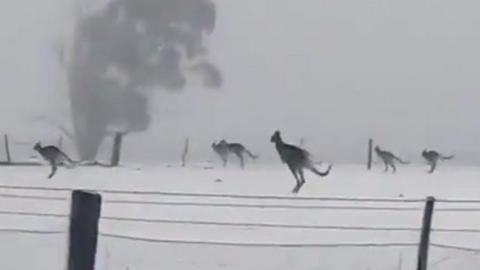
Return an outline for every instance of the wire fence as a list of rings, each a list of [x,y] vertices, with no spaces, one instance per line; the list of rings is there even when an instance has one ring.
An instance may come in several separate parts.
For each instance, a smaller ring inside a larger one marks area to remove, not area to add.
[[[238,209],[242,208],[299,210],[360,211],[383,212],[418,212],[423,210],[422,204],[427,200],[415,198],[360,198],[338,197],[303,197],[256,195],[170,192],[156,191],[135,191],[104,189],[94,189],[95,192],[103,193],[110,196],[102,202],[108,204],[119,204],[170,207],[226,208]],[[230,221],[191,219],[154,218],[106,215],[102,215],[101,220],[108,222],[121,222],[137,224],[143,223],[152,224],[169,224],[195,226],[212,226],[224,228],[255,228],[299,230],[346,231],[371,232],[399,232],[416,233],[420,232],[422,228],[412,227],[384,226],[350,226],[306,224]],[[106,231],[101,231],[98,236],[112,239],[148,243],[206,246],[221,246],[245,248],[379,248],[409,248],[418,246],[418,242],[384,242],[332,243],[311,243],[305,242],[293,243],[271,242],[250,242],[168,239],[113,233]],[[49,201],[67,203],[69,199],[67,192],[72,192],[74,188],[16,186],[0,185],[0,198],[15,200]],[[480,204],[480,200],[468,199],[435,199],[441,207],[435,208],[435,212],[443,213],[480,212],[480,208],[474,204]],[[16,216],[40,218],[52,218],[66,220],[70,218],[69,214],[63,213],[24,211],[16,211],[5,209],[0,209],[0,216]],[[15,228],[0,228],[0,234],[52,235],[67,234],[61,230],[50,230]],[[476,253],[480,253],[480,248],[453,245],[445,243],[430,242],[430,246],[439,249]],[[451,233],[480,234],[480,229],[472,228],[445,228],[435,227],[431,230],[436,233]],[[109,198],[116,195],[153,196],[162,198],[162,200],[124,199]],[[59,195],[18,194],[18,191],[39,191],[59,193],[66,193]],[[192,199],[218,199],[237,200],[240,202],[199,202]],[[182,200],[189,199],[189,201],[176,201],[171,198],[182,197]],[[351,203],[351,205],[335,205],[331,203]],[[390,204],[393,206],[375,206],[379,204]],[[456,207],[459,205],[468,205],[468,207]],[[247,201],[255,200],[254,204]]]

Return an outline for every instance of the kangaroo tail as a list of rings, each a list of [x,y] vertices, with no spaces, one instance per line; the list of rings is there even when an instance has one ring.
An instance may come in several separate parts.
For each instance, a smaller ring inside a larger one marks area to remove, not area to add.
[[[314,173],[322,177],[328,176],[332,168],[332,164],[331,166],[330,164],[327,170],[328,171],[322,172],[321,172],[312,165],[313,166],[309,166],[308,169],[309,169]]]
[[[446,156],[440,155],[440,158],[443,160],[450,160],[454,158],[454,155]]]
[[[68,166],[69,168],[73,168],[79,165],[80,163],[80,162],[72,160],[67,154],[63,153],[62,154],[62,155],[67,162],[68,162]]]
[[[410,162],[406,161],[403,160],[396,156],[395,155],[395,160],[397,160],[400,164],[407,165],[405,164],[410,164]]]
[[[256,155],[251,152],[247,149],[245,149],[245,151],[250,158],[254,160],[258,158],[258,155]]]

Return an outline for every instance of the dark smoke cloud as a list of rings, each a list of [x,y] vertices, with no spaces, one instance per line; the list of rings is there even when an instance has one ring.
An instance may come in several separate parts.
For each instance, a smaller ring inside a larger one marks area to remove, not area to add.
[[[163,89],[174,91],[185,89],[189,70],[201,74],[205,87],[216,88],[221,87],[223,80],[221,73],[217,67],[208,61],[208,51],[204,44],[204,37],[215,29],[215,5],[209,0],[112,0],[104,7],[89,14],[85,14],[78,20],[75,36],[72,61],[69,67],[69,80],[73,119],[78,150],[83,159],[94,159],[98,148],[111,127],[120,128],[125,132],[138,132],[146,130],[150,125],[149,104],[144,89]]]

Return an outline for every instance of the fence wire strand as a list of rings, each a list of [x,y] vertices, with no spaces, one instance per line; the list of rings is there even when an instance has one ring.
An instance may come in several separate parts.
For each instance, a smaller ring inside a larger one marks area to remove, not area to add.
[[[46,196],[28,195],[20,194],[16,194],[0,193],[0,197],[3,198],[8,198],[23,199],[42,200],[61,201],[66,201],[68,200],[67,197],[60,197]]]
[[[480,253],[480,248],[474,248],[461,246],[449,245],[443,244],[431,243],[430,245],[433,247],[445,249],[455,250],[460,251],[472,252],[476,253]]]
[[[264,223],[253,223],[231,222],[204,221],[192,220],[183,220],[161,219],[130,218],[122,217],[115,217],[105,216],[100,218],[104,220],[133,222],[169,224],[197,225],[204,226],[234,227],[247,227],[270,228],[295,229],[329,230],[358,231],[398,231],[417,232],[421,230],[419,228],[397,227],[378,227],[356,226],[340,226],[318,225],[302,225],[286,224]]]
[[[101,193],[110,194],[133,195],[153,195],[177,197],[193,197],[233,199],[247,199],[270,200],[304,201],[336,201],[369,202],[400,203],[420,203],[425,202],[425,199],[420,199],[414,198],[410,199],[392,198],[362,198],[340,197],[303,197],[283,196],[261,195],[249,195],[229,194],[207,193],[170,192],[156,191],[129,191],[123,190],[103,189],[81,188],[75,188],[89,191],[93,191]],[[69,188],[26,186],[0,185],[0,189],[23,190],[52,191],[56,191],[69,192],[75,189]]]
[[[105,200],[104,203],[115,204],[153,205],[170,206],[179,206],[202,207],[213,207],[236,208],[253,208],[276,209],[308,209],[313,210],[313,209],[336,210],[354,210],[377,211],[418,211],[423,209],[419,207],[385,207],[363,206],[327,206],[305,205],[297,205],[275,204],[255,204],[233,203],[214,203],[192,202],[182,202],[160,201],[152,201],[130,200]]]
[[[20,216],[40,217],[62,218],[66,218],[70,216],[66,214],[50,213],[33,212],[21,211],[10,211],[0,210],[0,215]]]
[[[4,233],[11,234],[26,234],[45,235],[62,234],[66,234],[66,231],[62,231],[44,230],[35,230],[27,229],[9,228],[0,228],[0,234],[6,234]]]
[[[151,243],[170,244],[195,245],[210,246],[219,246],[242,247],[259,247],[282,248],[326,248],[349,247],[414,247],[418,245],[417,243],[333,243],[327,244],[305,243],[272,243],[254,242],[250,243],[246,242],[233,242],[215,241],[185,240],[163,239],[147,238],[118,234],[106,233],[100,233],[100,236],[109,238],[134,241]]]

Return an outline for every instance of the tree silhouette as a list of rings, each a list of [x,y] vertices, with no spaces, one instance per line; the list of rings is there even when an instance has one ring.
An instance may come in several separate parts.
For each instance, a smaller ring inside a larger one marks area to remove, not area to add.
[[[104,138],[113,131],[127,133],[145,131],[150,125],[149,102],[149,90],[164,90],[177,91],[185,88],[190,74],[196,74],[202,78],[206,88],[220,88],[223,79],[220,70],[208,60],[208,51],[204,44],[205,37],[213,32],[215,25],[215,4],[209,0],[113,0],[101,8],[80,15],[77,20],[67,64],[69,93],[71,104],[74,139],[81,159],[93,161]]]

